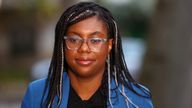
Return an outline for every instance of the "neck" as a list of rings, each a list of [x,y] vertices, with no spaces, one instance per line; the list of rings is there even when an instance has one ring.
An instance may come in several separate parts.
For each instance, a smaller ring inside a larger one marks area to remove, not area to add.
[[[79,77],[72,72],[68,71],[68,73],[70,80],[71,85],[73,88],[75,90],[82,100],[87,100],[98,90],[100,86],[102,81],[103,73],[90,78],[85,78]]]

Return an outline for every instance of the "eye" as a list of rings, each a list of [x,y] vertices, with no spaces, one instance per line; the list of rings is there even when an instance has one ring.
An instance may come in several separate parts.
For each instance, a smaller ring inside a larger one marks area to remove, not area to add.
[[[98,38],[91,38],[90,41],[91,44],[100,44],[102,41],[102,39]]]
[[[75,44],[77,44],[82,40],[76,37],[70,37],[66,40],[68,40],[68,42]]]

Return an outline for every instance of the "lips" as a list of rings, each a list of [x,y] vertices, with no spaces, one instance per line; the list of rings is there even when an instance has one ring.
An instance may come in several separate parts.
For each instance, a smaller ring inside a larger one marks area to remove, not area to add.
[[[81,65],[82,66],[88,66],[92,64],[95,60],[91,59],[77,58],[79,59],[76,59],[77,64]]]

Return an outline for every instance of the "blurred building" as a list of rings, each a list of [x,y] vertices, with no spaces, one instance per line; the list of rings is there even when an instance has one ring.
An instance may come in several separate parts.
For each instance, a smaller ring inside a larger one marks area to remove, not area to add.
[[[9,67],[12,63],[14,66],[21,65],[24,63],[26,64],[26,66],[30,65],[34,58],[38,58],[40,53],[41,55],[39,56],[50,56],[51,51],[53,42],[49,42],[49,40],[53,40],[52,38],[46,39],[49,37],[53,36],[54,24],[52,23],[55,19],[54,15],[58,14],[53,12],[57,10],[58,10],[57,5],[61,2],[60,0],[50,1],[52,0],[46,1],[45,5],[43,0],[30,0],[26,1],[22,0],[1,0],[0,3],[1,8],[0,9],[0,56],[2,59],[0,62],[0,67]],[[46,47],[46,48],[43,46],[52,46],[50,47]],[[49,25],[53,26],[51,29]],[[41,53],[37,52],[41,50]],[[50,31],[46,31],[48,30],[52,30]],[[45,40],[44,42],[41,40]],[[37,41],[40,40],[41,42]],[[46,33],[41,33],[44,32]]]

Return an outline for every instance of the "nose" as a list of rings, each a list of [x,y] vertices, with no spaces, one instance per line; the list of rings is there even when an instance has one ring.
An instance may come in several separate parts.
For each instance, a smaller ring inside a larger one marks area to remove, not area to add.
[[[89,47],[88,43],[85,39],[82,43],[82,44],[78,50],[80,52],[88,52],[89,53],[91,51]]]

